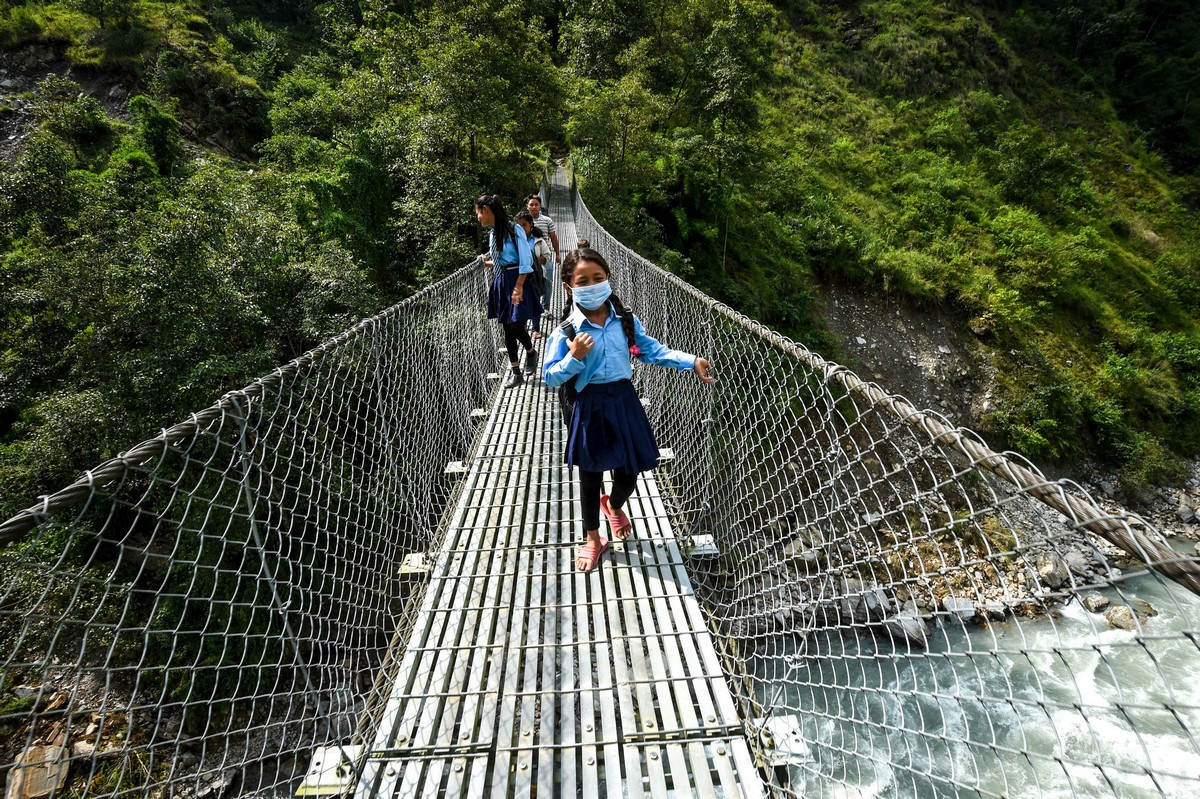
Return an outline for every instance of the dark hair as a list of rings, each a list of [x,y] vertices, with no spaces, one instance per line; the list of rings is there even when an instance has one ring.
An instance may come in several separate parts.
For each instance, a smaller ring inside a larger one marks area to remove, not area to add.
[[[539,203],[544,206],[544,202],[539,194],[535,193],[529,195],[524,199],[523,204],[527,205],[529,201],[533,199],[537,199]]]
[[[542,238],[544,234],[542,230],[535,225],[532,215],[528,211],[522,210],[516,214],[514,218],[515,222],[519,223],[523,221],[527,221],[531,224],[530,234],[536,238]]]
[[[590,248],[590,244],[588,240],[583,238],[577,239],[577,248],[583,249],[586,248]]]
[[[496,237],[496,249],[498,254],[503,248],[506,237],[512,238],[516,246],[515,232],[512,223],[509,219],[499,195],[493,194],[485,194],[476,199],[474,203],[474,209],[488,208],[492,213],[494,218],[493,230]]]
[[[571,291],[570,286],[575,268],[579,262],[584,261],[592,262],[601,267],[606,275],[611,276],[611,269],[601,254],[597,251],[588,247],[580,247],[571,251],[564,257],[562,265],[562,281],[567,287],[568,295]],[[632,351],[635,345],[636,337],[633,317],[633,313],[626,308],[615,292],[610,295],[609,299],[616,313],[620,316],[622,328],[626,338],[627,343]],[[569,318],[573,302],[569,295],[568,300],[564,305],[563,320]]]

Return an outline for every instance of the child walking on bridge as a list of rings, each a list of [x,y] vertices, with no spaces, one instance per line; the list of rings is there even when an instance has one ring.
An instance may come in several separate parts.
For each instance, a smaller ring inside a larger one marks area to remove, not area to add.
[[[610,541],[599,534],[599,513],[603,509],[614,540],[625,540],[632,531],[632,522],[622,509],[635,489],[637,474],[655,467],[659,451],[648,419],[632,384],[631,356],[644,362],[696,373],[706,384],[716,382],[707,359],[669,348],[647,334],[641,322],[610,289],[610,269],[604,258],[594,249],[584,248],[570,252],[562,262],[563,283],[567,296],[564,318],[568,322],[552,332],[546,346],[542,377],[550,387],[562,386],[573,380],[578,393],[569,416],[565,463],[579,468],[582,516],[586,539],[577,554],[577,569],[590,572],[598,563]],[[612,494],[603,494],[602,473],[612,471]]]
[[[525,372],[531,375],[537,372],[537,356],[526,328],[526,320],[539,318],[543,311],[537,292],[526,289],[526,281],[533,272],[532,254],[527,236],[510,221],[498,195],[483,195],[474,202],[474,210],[479,223],[489,230],[489,254],[482,260],[485,265],[494,271],[488,298],[488,318],[498,319],[503,329],[506,349],[511,363],[511,373],[503,388],[512,388],[524,382],[518,359],[518,343],[525,348]]]

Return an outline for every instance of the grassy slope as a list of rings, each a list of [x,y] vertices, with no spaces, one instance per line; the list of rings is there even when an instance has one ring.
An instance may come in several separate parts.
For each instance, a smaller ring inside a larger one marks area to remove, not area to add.
[[[853,12],[816,4],[792,4],[791,26],[778,33],[774,88],[764,104],[769,148],[780,155],[759,196],[770,197],[773,212],[807,231],[806,244],[815,274],[826,280],[858,280],[924,303],[950,303],[973,330],[998,351],[1000,410],[985,420],[992,434],[1036,457],[1069,457],[1092,444],[1103,458],[1125,466],[1128,487],[1170,476],[1159,441],[1182,454],[1194,453],[1197,441],[1199,309],[1193,275],[1199,250],[1196,219],[1175,197],[1176,184],[1157,157],[1140,150],[1105,98],[1082,90],[1085,78],[1059,57],[1017,46],[1030,34],[1014,19],[990,19],[972,4],[876,1],[859,3]]]

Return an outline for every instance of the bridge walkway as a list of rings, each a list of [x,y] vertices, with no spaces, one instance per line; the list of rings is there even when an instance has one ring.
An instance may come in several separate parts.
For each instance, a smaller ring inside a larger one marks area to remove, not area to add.
[[[555,393],[537,378],[513,390],[497,390],[439,550],[432,554],[428,584],[397,669],[378,736],[371,745],[357,795],[401,798],[453,796],[759,797],[763,789],[734,700],[690,582],[654,476],[643,474],[627,512],[636,520],[636,535],[623,543],[613,542],[596,571],[584,575],[575,569],[575,553],[582,536],[577,503],[578,484],[563,464],[564,433]],[[553,205],[564,253],[576,242],[569,206]]]

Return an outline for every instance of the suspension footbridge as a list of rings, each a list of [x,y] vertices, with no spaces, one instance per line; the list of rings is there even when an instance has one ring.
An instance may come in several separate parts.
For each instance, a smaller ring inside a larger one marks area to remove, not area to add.
[[[115,458],[0,526],[0,764],[9,797],[455,796],[1186,796],[1200,791],[1199,563],[1150,525],[1010,455],[730,310],[630,252],[598,225],[561,169],[544,189],[564,243],[584,236],[611,260],[616,290],[655,335],[676,348],[708,354],[722,371],[715,387],[664,370],[638,369],[634,377],[663,449],[658,470],[641,476],[631,507],[638,534],[610,548],[596,572],[575,571],[577,488],[561,461],[562,431],[554,394],[536,382],[502,391],[498,327],[483,320],[487,275],[476,262]]]

